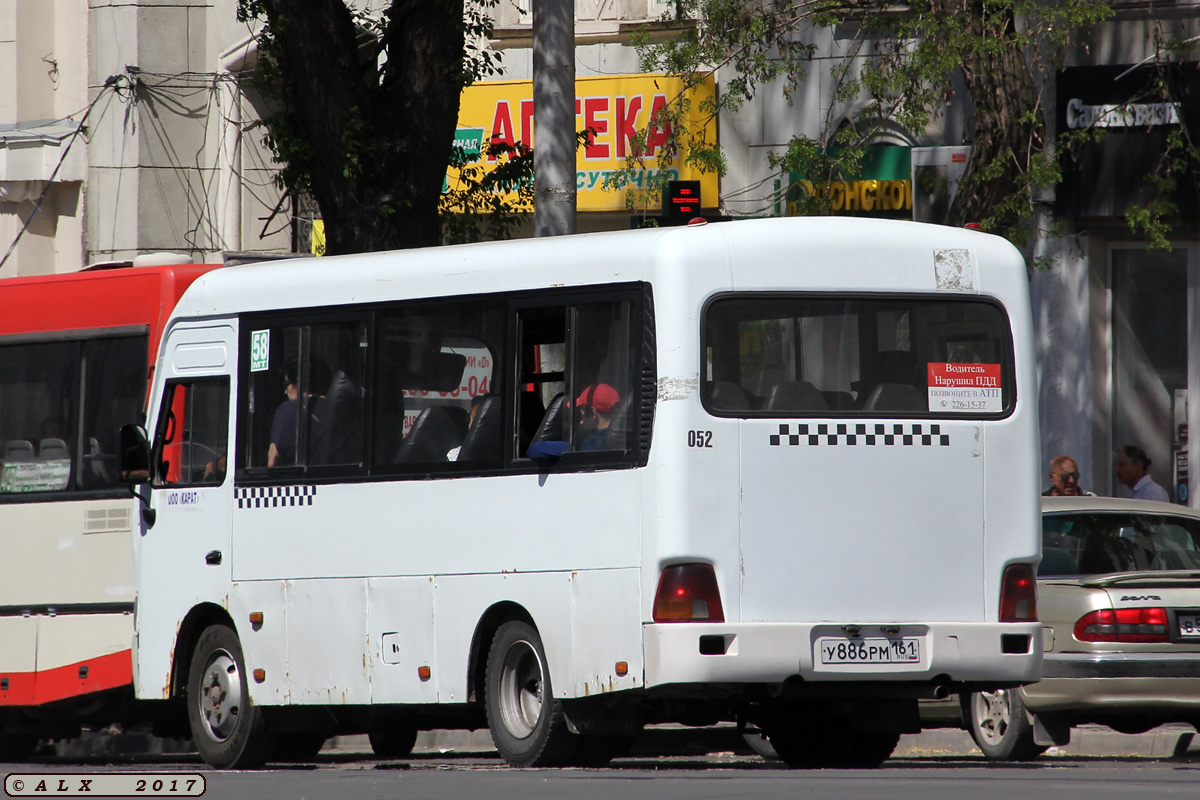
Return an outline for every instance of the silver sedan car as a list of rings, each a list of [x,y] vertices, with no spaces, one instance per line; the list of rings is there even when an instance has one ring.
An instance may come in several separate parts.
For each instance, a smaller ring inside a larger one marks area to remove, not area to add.
[[[1044,664],[1042,681],[1016,689],[971,694],[961,698],[962,721],[988,759],[1021,760],[1037,757],[1052,745],[1067,744],[1073,725],[1098,722],[1124,733],[1140,733],[1167,722],[1200,723],[1200,567],[1200,513],[1184,507],[1159,503],[1091,497],[1069,498],[1043,498],[1043,557],[1038,572],[1039,617],[1043,623]]]

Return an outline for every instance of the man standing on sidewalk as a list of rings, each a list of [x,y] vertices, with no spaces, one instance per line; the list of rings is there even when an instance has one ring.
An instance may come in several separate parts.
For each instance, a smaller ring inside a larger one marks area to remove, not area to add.
[[[1080,473],[1077,464],[1071,457],[1064,455],[1059,455],[1051,461],[1049,476],[1051,485],[1049,489],[1043,492],[1043,496],[1094,496],[1093,493],[1083,490],[1079,484]]]
[[[1148,469],[1151,464],[1150,460],[1142,449],[1133,445],[1126,445],[1117,449],[1115,453],[1114,470],[1118,481],[1130,489],[1130,498],[1166,502],[1170,502],[1170,497],[1164,488],[1152,480],[1148,473]]]

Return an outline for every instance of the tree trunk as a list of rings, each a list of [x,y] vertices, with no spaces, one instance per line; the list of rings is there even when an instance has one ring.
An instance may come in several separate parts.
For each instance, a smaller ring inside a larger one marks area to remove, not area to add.
[[[284,128],[271,127],[276,140],[291,133],[302,142],[298,155],[325,223],[327,254],[334,254],[437,245],[440,241],[438,207],[445,170],[451,152],[463,81],[464,33],[462,0],[413,0],[393,3],[386,13],[385,31],[378,48],[360,48],[356,27],[344,0],[264,0],[263,9],[277,46],[273,49],[280,75]]]
[[[1009,7],[998,13],[986,11],[983,0],[933,0],[935,13],[964,15],[970,20],[965,36],[977,43],[967,48],[961,68],[974,109],[974,136],[967,168],[949,213],[949,224],[956,225],[987,222],[986,229],[1011,235],[1028,211],[1027,193],[1021,194],[1020,202],[1014,202],[1013,193],[1026,184],[1025,176],[1033,158],[1045,145],[1045,126],[1036,85],[1024,52],[1010,37],[1015,22]],[[996,43],[1003,45],[995,48],[987,46]]]

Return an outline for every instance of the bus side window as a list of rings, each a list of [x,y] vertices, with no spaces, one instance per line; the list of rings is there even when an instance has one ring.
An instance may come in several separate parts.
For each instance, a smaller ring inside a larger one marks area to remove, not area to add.
[[[315,434],[308,443],[308,465],[341,465],[359,467],[363,463],[364,403],[364,381],[367,356],[367,341],[365,320],[311,326],[309,334],[309,351],[318,361],[329,365],[329,372],[310,388],[314,395],[323,398],[323,408],[316,425]]]
[[[115,455],[118,448],[119,431],[122,425],[142,422],[146,380],[147,340],[145,336],[98,339],[82,343],[83,384],[82,425],[78,435],[81,457],[76,470],[76,481],[82,489],[95,489],[114,485],[117,479]]]
[[[608,300],[521,311],[521,367],[518,421],[534,418],[533,411],[544,405],[545,411],[532,432],[523,431],[538,456],[548,452],[631,452],[635,440],[637,412],[636,350],[638,338],[634,317],[634,304],[628,300]],[[550,447],[547,442],[561,442]]]
[[[311,325],[249,325],[250,348],[258,354],[243,382],[246,414],[242,466],[252,468],[302,468],[332,465],[361,469],[364,445],[365,369],[368,345],[365,316],[359,318]]]
[[[504,303],[494,299],[483,298],[463,301],[403,304],[378,315],[374,379],[374,464],[389,472],[421,474],[496,468],[501,463],[505,410],[497,383],[506,331]]]
[[[229,404],[229,383],[226,377],[170,384],[164,398],[155,439],[154,458],[154,486],[218,485],[223,483],[227,468]]]

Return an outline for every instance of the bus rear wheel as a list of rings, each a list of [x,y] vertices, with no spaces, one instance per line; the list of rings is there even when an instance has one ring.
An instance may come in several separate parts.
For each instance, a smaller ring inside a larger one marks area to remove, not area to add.
[[[37,749],[39,739],[34,735],[16,734],[0,734],[0,761],[18,763],[27,761]]]
[[[384,727],[373,728],[368,734],[369,742],[375,755],[386,758],[402,758],[411,754],[415,746],[418,734],[416,727],[395,723]]]
[[[548,665],[540,636],[534,627],[524,622],[510,620],[497,630],[488,654],[485,682],[485,704],[490,733],[499,754],[510,766],[521,767],[561,766],[569,763],[578,746],[578,737],[569,731],[562,703],[554,698]]]
[[[261,766],[273,753],[277,739],[266,724],[262,710],[252,704],[249,694],[244,656],[236,633],[224,624],[206,628],[199,639],[190,664],[187,703],[189,724],[197,750],[206,763],[218,769],[251,768]]]
[[[803,725],[773,725],[767,732],[769,743],[779,758],[792,768],[824,768],[849,769],[877,767],[890,757],[899,741],[899,733],[864,731],[855,728],[846,720],[835,716]]]
[[[288,763],[301,763],[313,761],[324,747],[327,738],[323,733],[301,732],[278,733],[276,744],[272,755],[269,760]]]

